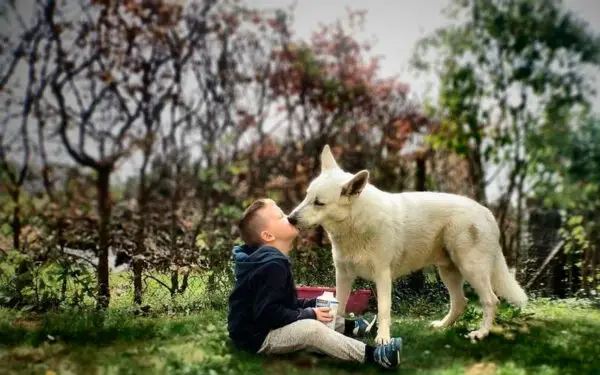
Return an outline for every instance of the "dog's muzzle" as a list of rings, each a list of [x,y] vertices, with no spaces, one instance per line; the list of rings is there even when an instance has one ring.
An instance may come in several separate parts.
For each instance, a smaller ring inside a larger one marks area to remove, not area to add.
[[[297,216],[293,215],[294,216],[288,216],[288,219],[289,223],[293,225],[293,226],[297,226],[298,222],[298,220]]]

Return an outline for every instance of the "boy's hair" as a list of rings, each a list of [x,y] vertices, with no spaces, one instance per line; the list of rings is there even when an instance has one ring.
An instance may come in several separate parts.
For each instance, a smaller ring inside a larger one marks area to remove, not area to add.
[[[244,243],[254,247],[258,247],[262,245],[262,240],[260,236],[260,227],[262,223],[261,219],[257,214],[259,210],[267,206],[272,200],[264,198],[256,200],[249,205],[244,212],[238,224],[241,237]]]

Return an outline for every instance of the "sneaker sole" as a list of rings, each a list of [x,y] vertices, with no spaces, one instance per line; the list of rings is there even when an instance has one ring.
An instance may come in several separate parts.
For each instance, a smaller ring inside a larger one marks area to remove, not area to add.
[[[400,365],[400,354],[403,348],[403,342],[401,338],[400,337],[399,343],[397,347],[396,353],[397,361],[396,367],[399,367]],[[395,341],[397,341],[396,339]]]
[[[399,345],[398,343],[397,348],[399,353],[402,352],[403,346],[403,342],[402,338],[398,337],[400,338],[396,338],[399,339],[394,341],[399,342]]]

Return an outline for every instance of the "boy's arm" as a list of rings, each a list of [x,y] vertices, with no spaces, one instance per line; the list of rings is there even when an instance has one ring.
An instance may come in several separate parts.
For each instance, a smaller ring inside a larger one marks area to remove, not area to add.
[[[317,319],[314,310],[310,307],[292,309],[284,307],[281,302],[286,298],[285,294],[286,292],[285,288],[287,280],[287,271],[284,267],[277,263],[272,263],[263,267],[259,274],[255,274],[256,280],[256,300],[253,309],[255,319],[264,322],[268,322],[272,329],[279,328],[302,319]]]
[[[302,308],[312,307],[316,307],[316,298],[307,299],[303,298],[299,298],[297,299],[298,303],[298,306]]]

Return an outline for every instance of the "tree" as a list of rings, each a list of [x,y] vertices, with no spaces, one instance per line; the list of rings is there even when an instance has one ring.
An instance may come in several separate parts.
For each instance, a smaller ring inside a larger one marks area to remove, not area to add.
[[[208,26],[208,16],[216,3],[208,1],[201,8],[196,2],[191,5],[192,12],[187,15],[187,25],[183,25],[175,19],[165,24],[159,34],[148,32],[139,32],[128,47],[129,53],[123,57],[127,64],[134,67],[133,76],[129,75],[129,86],[123,95],[124,101],[135,103],[140,110],[139,136],[134,136],[142,158],[138,171],[137,212],[136,244],[133,251],[134,301],[139,306],[142,302],[142,271],[144,266],[145,238],[148,212],[147,207],[150,191],[153,187],[147,183],[148,166],[155,152],[156,145],[160,140],[160,129],[165,126],[164,121],[168,112],[183,108],[185,73],[196,50],[203,50],[207,48],[206,43],[207,36],[214,32]],[[178,119],[171,118],[173,128],[177,127],[177,123],[189,117],[194,108],[190,108]],[[138,17],[143,17],[143,12],[148,10],[141,7],[132,8]],[[177,13],[181,10],[177,7],[167,8],[167,12]]]
[[[44,33],[43,14],[45,8],[39,8],[31,15],[31,19],[24,19],[17,9],[16,3],[6,3],[6,13],[1,16],[15,28],[21,29],[16,40],[11,40],[11,35],[1,35],[0,48],[4,62],[0,78],[0,94],[3,115],[0,133],[0,180],[7,186],[12,202],[11,224],[14,249],[21,249],[20,239],[22,224],[22,195],[23,185],[30,176],[35,147],[34,139],[31,133],[36,129],[31,125],[36,119],[40,121],[36,114],[39,102],[47,90],[49,73],[48,46]],[[9,27],[4,30],[14,30]]]
[[[600,285],[600,238],[597,234],[600,224],[600,201],[599,197],[600,175],[600,121],[597,116],[589,115],[577,121],[578,125],[572,132],[552,139],[546,147],[552,150],[552,158],[546,159],[545,168],[555,177],[539,183],[532,194],[541,207],[555,211],[563,210],[562,227],[559,233],[566,243],[558,257],[562,261],[557,265],[566,271],[558,272],[553,278],[560,277],[560,281],[554,282],[564,294],[569,288],[571,293],[576,293],[580,288],[588,295]],[[561,275],[567,278],[566,284]]]
[[[141,266],[171,273],[171,285],[165,285],[173,295],[184,291],[190,270],[209,265],[220,268],[228,254],[212,246],[207,257],[205,246],[196,246],[196,241],[209,243],[213,237],[231,222],[232,218],[218,216],[218,210],[238,202],[239,197],[232,196],[232,182],[242,171],[234,164],[244,135],[261,121],[263,110],[270,104],[265,91],[266,81],[260,78],[269,61],[267,52],[270,30],[265,13],[246,8],[233,2],[222,1],[203,11],[196,19],[199,24],[190,35],[171,35],[185,41],[185,48],[168,58],[161,69],[170,71],[170,84],[164,86],[166,98],[156,92],[152,81],[138,87],[141,93],[148,89],[153,93],[142,100],[144,107],[139,125],[142,133],[140,137],[141,159],[138,177],[133,183],[137,188],[134,218],[137,243],[131,254],[120,253],[126,258],[133,256],[134,282],[135,290],[141,290]],[[141,303],[141,292],[133,294],[137,303]],[[149,142],[144,142],[144,134],[150,134]],[[160,71],[149,76],[161,76]],[[201,253],[202,265],[197,261]],[[145,116],[155,112],[161,115]],[[180,285],[180,273],[184,279]]]
[[[327,141],[331,143],[350,141],[353,147],[359,147],[361,135],[368,141],[373,141],[373,128],[387,129],[409,110],[414,108],[407,97],[409,86],[394,77],[379,77],[379,57],[367,58],[367,54],[371,47],[370,43],[362,43],[353,35],[362,24],[365,12],[361,11],[350,11],[347,19],[349,28],[340,21],[330,25],[322,25],[320,30],[314,33],[310,41],[295,40],[286,27],[282,25],[282,36],[281,47],[272,53],[279,65],[272,72],[270,87],[283,104],[284,118],[288,125],[286,130],[289,137],[294,136],[303,141],[315,140],[314,149],[319,151]],[[379,137],[380,147],[386,146],[387,137]],[[318,165],[314,162],[313,172]],[[352,148],[344,152],[353,152]],[[372,164],[377,165],[377,159]]]
[[[82,17],[78,19],[67,19],[67,8],[59,8],[54,1],[48,1],[45,11],[46,26],[55,54],[56,68],[50,84],[54,100],[48,102],[44,113],[58,123],[58,132],[67,152],[76,163],[95,171],[99,220],[98,270],[97,308],[107,308],[110,300],[108,255],[110,243],[109,230],[110,226],[112,202],[110,194],[110,178],[119,161],[128,156],[139,143],[139,138],[134,134],[141,115],[149,115],[146,103],[138,96],[136,86],[160,78],[153,76],[156,66],[141,58],[151,42],[158,45],[149,58],[164,59],[174,47],[168,31],[178,25],[181,20],[182,6],[164,2],[154,3],[129,1],[121,3],[94,1],[80,4]],[[143,140],[148,141],[148,132]],[[159,86],[163,83],[159,81],[155,83]]]
[[[362,24],[365,12],[359,11],[350,11],[346,20],[320,26],[309,41],[299,39],[293,35],[288,24],[289,20],[282,16],[278,19],[280,34],[278,46],[272,53],[273,62],[269,80],[269,86],[278,105],[278,111],[274,117],[276,133],[272,140],[283,147],[270,147],[273,153],[280,153],[287,162],[281,163],[280,158],[274,159],[271,168],[281,171],[281,175],[297,183],[289,186],[295,190],[291,194],[299,197],[309,176],[318,170],[318,156],[325,143],[333,145],[332,150],[346,168],[375,168],[380,165],[386,152],[393,156],[402,146],[404,137],[411,128],[403,128],[400,120],[418,107],[408,99],[408,86],[396,77],[381,77],[379,73],[379,57],[368,58],[371,43],[359,41],[355,34]],[[303,176],[296,175],[297,171],[302,171]]]
[[[521,240],[520,229],[523,212],[523,200],[527,186],[535,184],[547,150],[544,144],[546,135],[568,132],[570,116],[586,108],[591,88],[584,75],[582,66],[599,63],[599,37],[594,35],[586,24],[564,9],[561,1],[549,0],[534,2],[523,0],[472,0],[451,2],[449,15],[464,22],[437,30],[434,34],[420,41],[415,51],[414,66],[421,70],[435,69],[441,80],[439,97],[434,105],[436,114],[441,118],[441,131],[431,138],[435,147],[449,149],[463,156],[468,162],[475,199],[487,205],[485,188],[497,176],[497,172],[485,173],[493,163],[500,168],[508,168],[508,185],[500,201],[496,214],[504,230],[509,206],[516,192],[517,211],[515,241],[515,248],[510,251],[505,231],[501,230],[503,248],[509,262],[514,263],[518,255]],[[440,59],[433,62],[429,52],[434,52]]]

